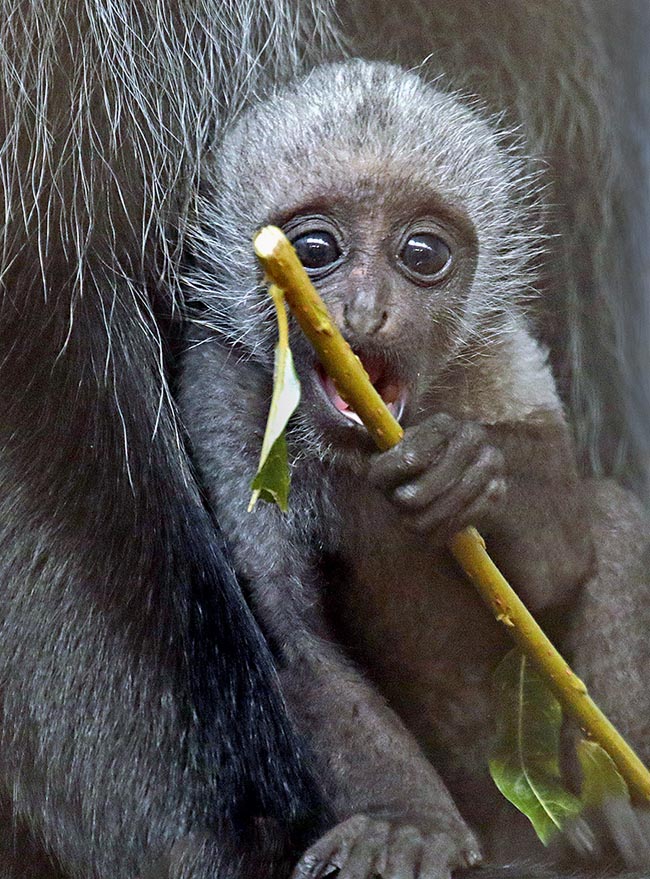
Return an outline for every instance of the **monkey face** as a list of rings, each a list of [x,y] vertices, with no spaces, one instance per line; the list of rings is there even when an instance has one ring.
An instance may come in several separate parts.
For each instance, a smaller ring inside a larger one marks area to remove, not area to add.
[[[511,311],[530,280],[526,270],[535,242],[518,196],[523,168],[479,113],[413,74],[388,65],[354,62],[323,67],[276,94],[243,116],[224,137],[199,197],[197,227],[190,234],[194,265],[186,280],[192,298],[205,304],[204,320],[243,357],[255,359],[271,376],[276,333],[273,309],[250,243],[256,230],[270,222],[283,228],[293,242],[338,325],[364,364],[381,395],[406,427],[425,416],[453,358],[465,358],[469,341],[502,331],[497,315]],[[304,391],[299,419],[326,442],[323,447],[358,449],[366,437],[357,420],[319,368],[309,345],[294,328],[293,350]]]
[[[360,174],[357,166],[354,177],[346,183],[339,178],[336,192],[316,193],[303,206],[287,215],[272,218],[283,228],[346,339],[362,361],[372,382],[394,415],[405,424],[413,422],[425,406],[425,398],[462,342],[477,256],[477,241],[473,224],[461,208],[449,204],[436,190],[416,190],[399,175],[395,180],[387,167],[381,175]],[[342,399],[318,363],[310,346],[296,332],[293,343],[294,357],[303,382],[309,417],[318,427],[341,442],[358,443],[361,433],[359,417]]]

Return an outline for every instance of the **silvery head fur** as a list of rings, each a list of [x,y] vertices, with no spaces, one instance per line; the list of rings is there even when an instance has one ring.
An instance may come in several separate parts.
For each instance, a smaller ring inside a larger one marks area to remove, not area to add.
[[[241,349],[244,356],[259,356],[269,364],[273,326],[270,303],[250,244],[256,229],[268,223],[282,224],[296,211],[338,191],[380,191],[387,201],[406,182],[437,190],[442,200],[465,211],[478,234],[478,258],[474,277],[461,313],[456,315],[456,351],[472,337],[503,331],[508,322],[503,319],[530,291],[532,257],[538,248],[539,236],[529,208],[536,189],[513,148],[506,148],[504,135],[475,106],[412,73],[391,65],[357,60],[318,68],[243,115],[225,135],[212,164],[205,165],[196,223],[189,235],[193,263],[183,278],[188,299],[203,303],[202,320]]]

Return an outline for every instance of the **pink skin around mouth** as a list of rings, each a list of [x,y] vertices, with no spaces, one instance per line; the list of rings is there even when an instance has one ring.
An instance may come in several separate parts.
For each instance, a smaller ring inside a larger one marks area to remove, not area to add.
[[[359,356],[371,381],[395,418],[399,419],[403,413],[407,395],[405,386],[396,378],[387,374],[385,363],[377,359],[365,359]],[[361,420],[357,414],[339,394],[333,381],[325,372],[321,365],[317,363],[316,370],[317,375],[326,395],[333,406],[342,416],[361,425]]]

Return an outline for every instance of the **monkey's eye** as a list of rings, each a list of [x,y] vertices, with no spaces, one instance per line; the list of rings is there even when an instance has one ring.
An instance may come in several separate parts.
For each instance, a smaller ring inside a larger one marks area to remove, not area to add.
[[[451,261],[451,252],[449,246],[437,235],[426,232],[416,232],[407,239],[398,255],[399,260],[410,275],[414,276],[415,280],[424,282],[437,280],[441,274],[449,265]]]
[[[318,271],[327,268],[337,261],[341,255],[339,244],[333,234],[327,231],[321,230],[307,232],[293,239],[292,243],[300,260],[306,269]]]

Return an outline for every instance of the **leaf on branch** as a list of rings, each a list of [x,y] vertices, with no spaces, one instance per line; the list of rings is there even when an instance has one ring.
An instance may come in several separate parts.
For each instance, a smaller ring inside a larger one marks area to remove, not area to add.
[[[608,800],[613,799],[624,799],[629,801],[630,795],[628,787],[609,754],[597,743],[583,738],[577,745],[576,749],[582,774],[581,797],[582,802],[585,807],[600,807]]]
[[[251,485],[252,493],[248,508],[250,513],[258,499],[278,504],[283,512],[287,512],[290,480],[285,429],[288,422],[298,405],[300,398],[300,384],[294,365],[288,339],[288,324],[282,291],[273,284],[270,290],[275,306],[278,323],[279,337],[275,350],[273,390],[258,469]]]
[[[559,703],[530,662],[519,650],[512,650],[500,663],[494,674],[494,683],[497,699],[497,734],[490,754],[489,767],[493,780],[503,795],[530,820],[540,840],[546,845],[568,820],[581,812],[581,802],[562,785],[559,764],[559,748],[562,713]]]

